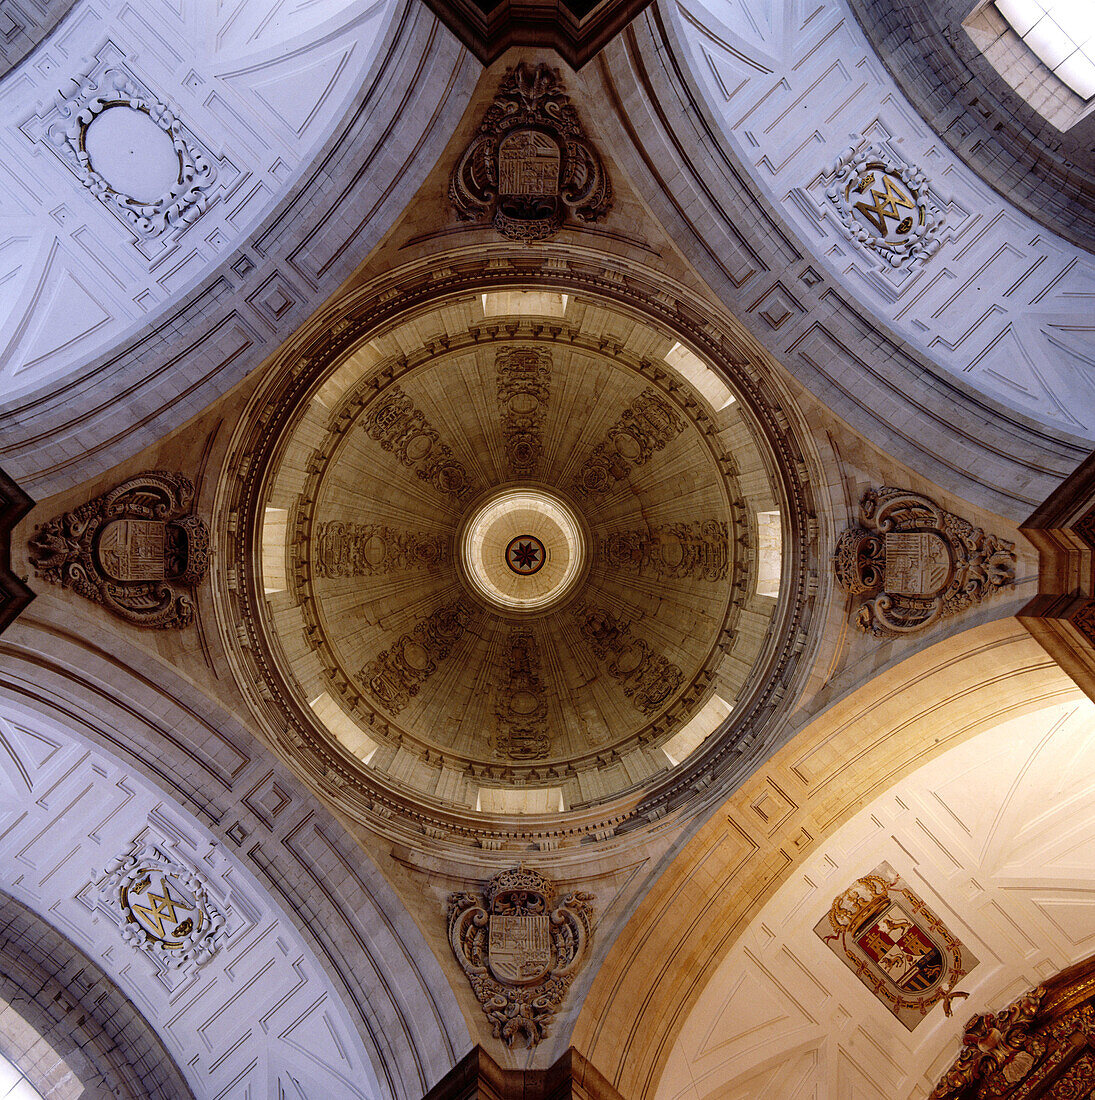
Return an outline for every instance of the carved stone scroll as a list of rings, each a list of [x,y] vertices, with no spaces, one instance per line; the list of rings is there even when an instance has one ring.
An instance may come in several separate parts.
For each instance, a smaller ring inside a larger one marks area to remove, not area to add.
[[[833,565],[839,582],[851,595],[866,597],[855,616],[857,625],[879,636],[895,636],[923,629],[942,618],[960,612],[1014,582],[1016,561],[1013,543],[984,532],[967,521],[944,510],[928,498],[908,490],[887,487],[866,491],[860,504],[861,526],[845,530],[838,543]]]
[[[508,462],[514,473],[521,477],[534,476],[539,465],[542,449],[542,429],[550,396],[551,374],[551,353],[533,348],[511,348],[500,353],[496,360],[498,397],[503,434]]]
[[[674,523],[637,530],[610,533],[598,539],[598,557],[608,568],[615,570],[622,569],[662,578],[692,578],[709,581],[721,580],[726,577],[730,563],[730,545],[728,524],[722,521],[698,520],[688,523]]]
[[[428,535],[398,531],[385,525],[327,521],[317,525],[314,562],[317,575],[331,577],[351,577],[370,576],[414,568],[431,570],[447,563],[451,557],[451,540],[450,536]]]
[[[665,398],[651,388],[643,391],[619,417],[583,465],[574,482],[574,491],[583,497],[605,493],[617,481],[624,480],[632,469],[643,466],[655,452],[662,449],[685,429],[684,421]]]
[[[643,715],[653,715],[666,706],[682,685],[683,675],[679,667],[654,652],[648,643],[631,635],[629,623],[621,623],[607,611],[587,606],[579,606],[573,611],[581,635],[598,658],[606,664],[607,671],[623,685],[625,695]]]
[[[360,679],[369,695],[392,714],[398,714],[419,691],[420,687],[436,670],[437,663],[447,657],[452,647],[463,634],[474,613],[467,605],[460,601],[455,601],[431,614],[361,670]]]
[[[566,894],[556,902],[555,884],[534,870],[521,867],[499,873],[487,885],[484,895],[454,892],[448,900],[448,927],[451,946],[491,1024],[493,1036],[512,1048],[521,1039],[526,1047],[533,1047],[547,1035],[552,1021],[587,954],[592,936],[592,895],[580,892]]]
[[[441,441],[438,433],[400,387],[392,386],[367,409],[362,421],[365,431],[386,450],[394,454],[398,461],[441,493],[461,501],[472,488],[472,480],[465,467],[453,456],[450,447]]]
[[[133,624],[158,628],[182,627],[191,621],[194,609],[191,593],[204,576],[208,562],[208,531],[203,521],[189,512],[195,491],[192,482],[181,474],[154,470],[138,476],[39,527],[29,542],[30,560],[40,578],[72,589]]]
[[[456,165],[449,186],[450,199],[459,217],[465,220],[490,219],[499,233],[510,239],[526,241],[548,238],[560,230],[569,212],[583,222],[596,222],[611,208],[612,192],[601,159],[586,137],[577,114],[566,95],[558,71],[541,64],[533,67],[523,62],[508,70],[472,141]]]
[[[495,713],[498,719],[497,752],[514,760],[542,759],[549,754],[550,742],[547,724],[548,710],[544,684],[541,674],[540,656],[534,635],[530,631],[514,629],[509,635],[509,652],[505,661]]]

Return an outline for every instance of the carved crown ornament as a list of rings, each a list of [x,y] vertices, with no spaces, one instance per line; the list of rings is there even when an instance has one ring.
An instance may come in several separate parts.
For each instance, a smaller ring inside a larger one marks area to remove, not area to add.
[[[815,925],[815,932],[873,994],[910,1031],[920,1024],[931,1007],[941,1001],[946,1015],[951,1016],[951,1001],[969,994],[955,991],[955,985],[979,962],[890,865],[884,863],[859,879],[833,901],[828,916]]]
[[[448,900],[449,942],[492,1026],[492,1035],[510,1047],[522,1042],[532,1048],[546,1036],[578,969],[586,959],[592,935],[593,896],[583,892],[567,893],[557,900],[555,884],[533,869],[520,867],[495,874],[482,894],[453,893]]]
[[[826,194],[838,213],[845,232],[849,238],[875,253],[890,266],[898,268],[925,261],[941,247],[940,229],[944,220],[943,212],[934,200],[926,177],[922,171],[881,146],[872,144],[860,149],[848,148],[829,169],[833,177]]]
[[[450,179],[449,197],[461,220],[490,220],[499,233],[514,241],[544,240],[558,232],[569,214],[584,222],[596,222],[607,214],[612,205],[612,190],[600,156],[586,136],[557,71],[543,64],[534,67],[522,62],[507,72],[472,141],[460,158]]]
[[[224,935],[225,917],[210,898],[207,885],[199,874],[181,864],[165,851],[150,845],[119,859],[102,886],[103,896],[108,905],[122,920],[120,931],[125,942],[152,955],[165,966],[175,968],[190,964],[199,965],[211,957],[219,947]]]
[[[1014,584],[1016,560],[1013,543],[990,534],[938,506],[933,500],[909,490],[886,487],[865,492],[859,508],[861,525],[846,530],[840,537],[833,561],[837,580],[851,596],[864,598],[854,617],[859,627],[878,636],[898,636],[924,629],[942,618],[958,613],[1003,588]]]
[[[192,620],[194,607],[191,591],[202,581],[208,565],[209,537],[205,523],[190,511],[194,496],[194,484],[182,474],[153,470],[127,480],[110,491],[38,527],[28,542],[30,561],[39,577],[74,591],[134,625],[158,628],[183,627]]]

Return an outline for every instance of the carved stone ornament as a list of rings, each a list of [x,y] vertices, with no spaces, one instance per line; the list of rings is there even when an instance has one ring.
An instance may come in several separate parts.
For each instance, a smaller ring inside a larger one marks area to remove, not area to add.
[[[506,349],[496,357],[497,391],[507,458],[512,471],[519,477],[533,476],[539,464],[542,451],[542,431],[550,395],[552,362],[550,353],[533,347]]]
[[[684,431],[685,422],[665,399],[652,388],[648,388],[635,398],[606,433],[605,439],[599,443],[576,476],[572,489],[581,497],[596,496],[608,492],[616,482],[627,478],[632,469],[643,466],[651,457]]]
[[[726,578],[730,562],[730,543],[728,523],[709,519],[683,523],[675,523],[604,535],[598,541],[599,558],[611,569],[622,569],[660,578],[695,578],[711,582]]]
[[[192,482],[182,474],[154,470],[127,480],[116,488],[40,526],[29,541],[29,556],[39,578],[70,588],[133,624],[157,628],[182,627],[191,621],[194,609],[191,593],[204,576],[208,565],[209,539],[205,523],[189,511],[195,494]]]
[[[393,714],[398,714],[420,690],[420,686],[433,674],[439,662],[447,657],[452,647],[462,636],[468,624],[475,616],[475,610],[458,599],[419,621],[410,632],[402,635],[397,641],[361,670],[359,675],[364,688],[374,700]]]
[[[833,179],[826,193],[836,208],[847,236],[877,254],[887,263],[897,268],[925,261],[941,246],[940,230],[945,216],[932,198],[927,179],[921,171],[880,146],[872,144],[861,149],[848,148],[830,168]]]
[[[650,717],[663,709],[683,685],[683,675],[679,667],[655,652],[647,642],[632,635],[629,622],[617,620],[609,611],[586,605],[575,607],[573,612],[578,624],[579,633],[599,660],[605,663],[608,672],[623,686],[624,694],[641,713]]]
[[[540,655],[534,634],[529,630],[513,629],[509,636],[509,651],[502,669],[495,712],[498,723],[498,731],[495,744],[499,754],[514,760],[532,760],[546,758],[550,749],[547,694],[541,671]]]
[[[449,186],[450,199],[461,220],[491,219],[499,234],[517,241],[541,240],[552,236],[561,228],[569,212],[581,221],[594,222],[605,216],[611,207],[612,193],[601,159],[586,137],[577,114],[566,95],[558,71],[541,64],[534,67],[522,62],[507,72],[472,141],[456,164]]]
[[[854,618],[858,626],[879,636],[896,636],[923,629],[944,617],[960,612],[1000,589],[1014,584],[1016,560],[1013,543],[989,534],[935,504],[931,499],[908,490],[886,487],[865,492],[860,505],[861,526],[848,529],[840,536],[833,564],[839,584],[852,595],[867,597]]]
[[[168,853],[156,847],[146,847],[129,856],[122,857],[103,884],[103,894],[109,906],[122,916],[121,935],[126,942],[153,955],[166,966],[174,968],[189,964],[199,965],[216,953],[224,934],[225,917],[212,901],[205,883],[198,874],[175,861]]]
[[[329,577],[352,577],[370,576],[411,569],[433,570],[451,559],[451,537],[400,531],[383,524],[328,521],[319,524],[317,528],[315,562],[318,575]]]
[[[546,1035],[576,973],[586,957],[592,934],[592,895],[581,892],[569,893],[556,901],[556,887],[535,870],[521,867],[496,874],[488,884],[484,896],[468,893],[453,893],[448,901],[448,927],[451,946],[491,1024],[493,1035],[510,1047],[522,1040],[527,1048],[538,1044]]]
[[[861,878],[834,900],[829,914],[815,925],[815,933],[838,955],[868,989],[909,1030],[916,1028],[934,1004],[942,1001],[945,1015],[951,1016],[951,1000],[969,995],[953,988],[979,962],[888,864],[883,864]]]
[[[57,100],[54,112],[60,119],[47,127],[46,136],[58,155],[89,191],[130,228],[142,237],[154,237],[175,225],[193,223],[207,208],[209,192],[216,178],[215,162],[172,111],[132,74],[119,66],[80,81],[74,92]],[[140,169],[135,171],[126,156],[125,144],[141,146]]]

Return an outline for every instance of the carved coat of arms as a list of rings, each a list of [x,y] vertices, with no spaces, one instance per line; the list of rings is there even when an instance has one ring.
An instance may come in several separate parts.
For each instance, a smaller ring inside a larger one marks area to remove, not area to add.
[[[449,941],[492,1025],[493,1035],[511,1047],[521,1039],[530,1048],[544,1038],[588,950],[592,932],[592,895],[572,892],[556,901],[554,884],[536,871],[523,867],[498,873],[488,884],[484,896],[468,893],[453,893],[448,900]]]
[[[942,244],[939,230],[945,216],[932,198],[927,179],[919,169],[906,163],[880,146],[869,145],[859,151],[849,147],[832,167],[833,180],[827,191],[828,198],[836,207],[845,231],[849,237],[875,252],[888,264],[897,268],[929,258]]]
[[[612,193],[601,159],[585,135],[576,111],[565,92],[558,72],[542,64],[534,67],[521,63],[506,72],[492,105],[486,112],[475,137],[458,162],[450,180],[449,195],[459,217],[465,220],[490,218],[501,235],[514,240],[540,240],[556,234],[570,211],[581,221],[594,222],[603,217],[611,207]]]
[[[944,510],[928,498],[907,490],[886,487],[865,492],[860,505],[860,525],[843,532],[833,561],[837,579],[849,594],[865,598],[856,615],[857,625],[879,636],[894,636],[913,632],[966,608],[1014,582],[1016,559],[1013,543],[984,532],[967,521]]]
[[[125,941],[154,955],[168,967],[202,963],[216,951],[222,937],[225,918],[210,898],[205,884],[196,873],[182,866],[167,853],[155,847],[148,847],[120,860],[105,881],[103,889],[107,902],[122,917],[121,934]]]
[[[204,521],[190,512],[195,490],[191,480],[178,473],[154,471],[132,478],[108,492],[40,526],[29,541],[30,560],[38,576],[70,588],[131,623],[158,628],[182,627],[191,620],[194,608],[190,592],[201,581],[207,569],[209,537]]]
[[[916,1027],[933,1005],[942,1000],[945,1014],[951,1016],[951,1000],[968,995],[953,988],[979,961],[886,863],[859,879],[833,902],[828,916],[819,921],[814,930],[909,1031]]]

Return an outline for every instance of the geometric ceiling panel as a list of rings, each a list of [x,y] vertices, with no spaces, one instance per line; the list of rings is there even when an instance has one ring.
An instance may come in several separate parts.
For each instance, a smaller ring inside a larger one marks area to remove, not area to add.
[[[802,1033],[790,1026],[771,1026],[779,1012],[815,1019],[822,1036],[809,1086],[823,1100],[854,1096],[863,1100],[903,1100],[924,1095],[949,1062],[963,1022],[971,1013],[997,1009],[1018,992],[1095,951],[1095,911],[1090,853],[1095,843],[1095,767],[1095,704],[1083,699],[1004,721],[924,765],[859,812],[811,854],[756,916],[709,978],[680,1032],[656,1092],[657,1100],[767,1094],[747,1091],[753,1080],[779,1080],[775,1096],[801,1085],[781,1076],[796,1058]],[[952,1017],[937,1002],[914,1032],[908,1033],[812,933],[812,923],[826,915],[835,895],[886,858],[980,961],[956,985],[969,999],[954,1001]],[[1087,852],[1087,861],[1054,859],[1054,848]],[[1030,855],[1010,860],[1017,844]]]

